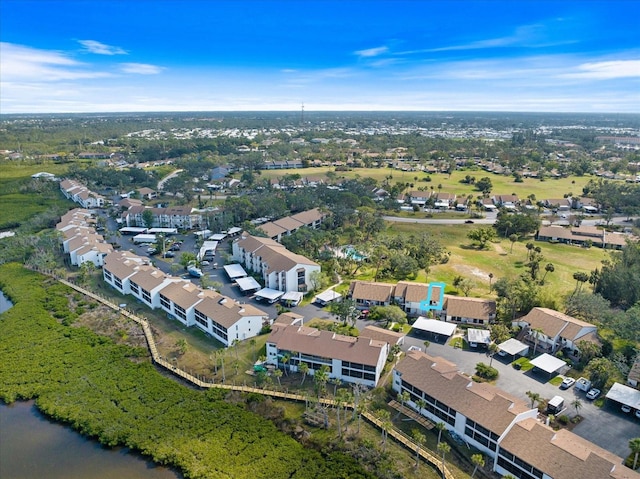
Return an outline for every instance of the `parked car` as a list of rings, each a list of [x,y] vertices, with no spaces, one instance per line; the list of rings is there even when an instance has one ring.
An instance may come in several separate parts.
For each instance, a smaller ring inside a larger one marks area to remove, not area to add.
[[[560,389],[567,389],[574,385],[574,383],[577,381],[573,378],[569,377],[565,377],[562,382],[560,386]]]
[[[600,396],[601,392],[599,389],[593,388],[589,390],[586,395],[586,398],[590,400],[594,400]]]
[[[640,418],[640,410],[636,410],[635,415],[637,418]]]
[[[171,258],[175,257],[175,253],[172,251],[166,251],[163,256],[166,258]]]
[[[621,406],[621,410],[625,413],[629,413],[631,412],[631,408],[630,406],[625,404]]]

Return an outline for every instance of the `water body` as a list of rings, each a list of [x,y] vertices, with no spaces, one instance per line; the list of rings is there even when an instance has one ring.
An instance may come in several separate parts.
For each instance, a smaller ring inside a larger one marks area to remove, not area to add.
[[[0,479],[34,479],[38,478],[57,479],[176,479],[182,477],[174,471],[154,464],[122,448],[111,449],[105,448],[95,441],[88,440],[68,427],[51,421],[40,414],[32,402],[16,402],[9,406],[0,401]]]
[[[6,311],[12,307],[13,305],[9,299],[0,291],[0,314]]]

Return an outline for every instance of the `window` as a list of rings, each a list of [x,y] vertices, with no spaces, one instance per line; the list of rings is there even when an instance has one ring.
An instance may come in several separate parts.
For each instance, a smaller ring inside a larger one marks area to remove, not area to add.
[[[171,309],[170,301],[166,297],[161,294],[159,295],[160,299],[161,306],[170,311]]]
[[[131,291],[135,294],[138,295],[140,294],[140,290],[138,285],[135,282],[131,281],[130,284]]]

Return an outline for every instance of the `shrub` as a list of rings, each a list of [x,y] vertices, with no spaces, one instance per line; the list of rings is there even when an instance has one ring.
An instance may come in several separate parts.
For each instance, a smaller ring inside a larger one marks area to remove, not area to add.
[[[476,374],[480,377],[489,380],[493,380],[498,377],[499,373],[497,369],[485,364],[481,362],[476,365]]]
[[[570,420],[570,418],[566,415],[562,415],[557,418],[557,421],[563,425],[565,425],[569,424]]]

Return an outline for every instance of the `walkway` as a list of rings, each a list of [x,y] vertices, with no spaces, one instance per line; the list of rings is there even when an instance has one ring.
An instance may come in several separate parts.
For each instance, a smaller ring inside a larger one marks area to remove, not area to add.
[[[255,393],[280,399],[301,402],[308,402],[308,396],[297,394],[253,387],[210,382],[195,376],[177,367],[160,356],[151,329],[147,320],[136,315],[132,312],[117,305],[108,299],[55,275],[54,271],[41,271],[37,271],[52,277],[69,287],[99,302],[138,324],[142,327],[153,362],[157,365],[197,387],[207,389],[212,387],[246,393]],[[396,428],[387,429],[387,434],[412,452],[416,451],[418,446],[411,438]],[[419,456],[440,471],[443,470],[442,460],[421,447]],[[384,422],[369,412],[363,412],[361,416],[380,430],[385,428]],[[328,406],[337,407],[338,403],[332,399],[320,397],[319,402]],[[410,414],[417,415],[416,413],[401,405],[397,404],[401,411],[406,415],[413,418]],[[444,475],[446,479],[455,479],[452,473],[444,466]],[[354,404],[348,403],[340,405],[349,409],[354,409]],[[426,429],[431,429],[434,425],[428,421],[431,426]]]

